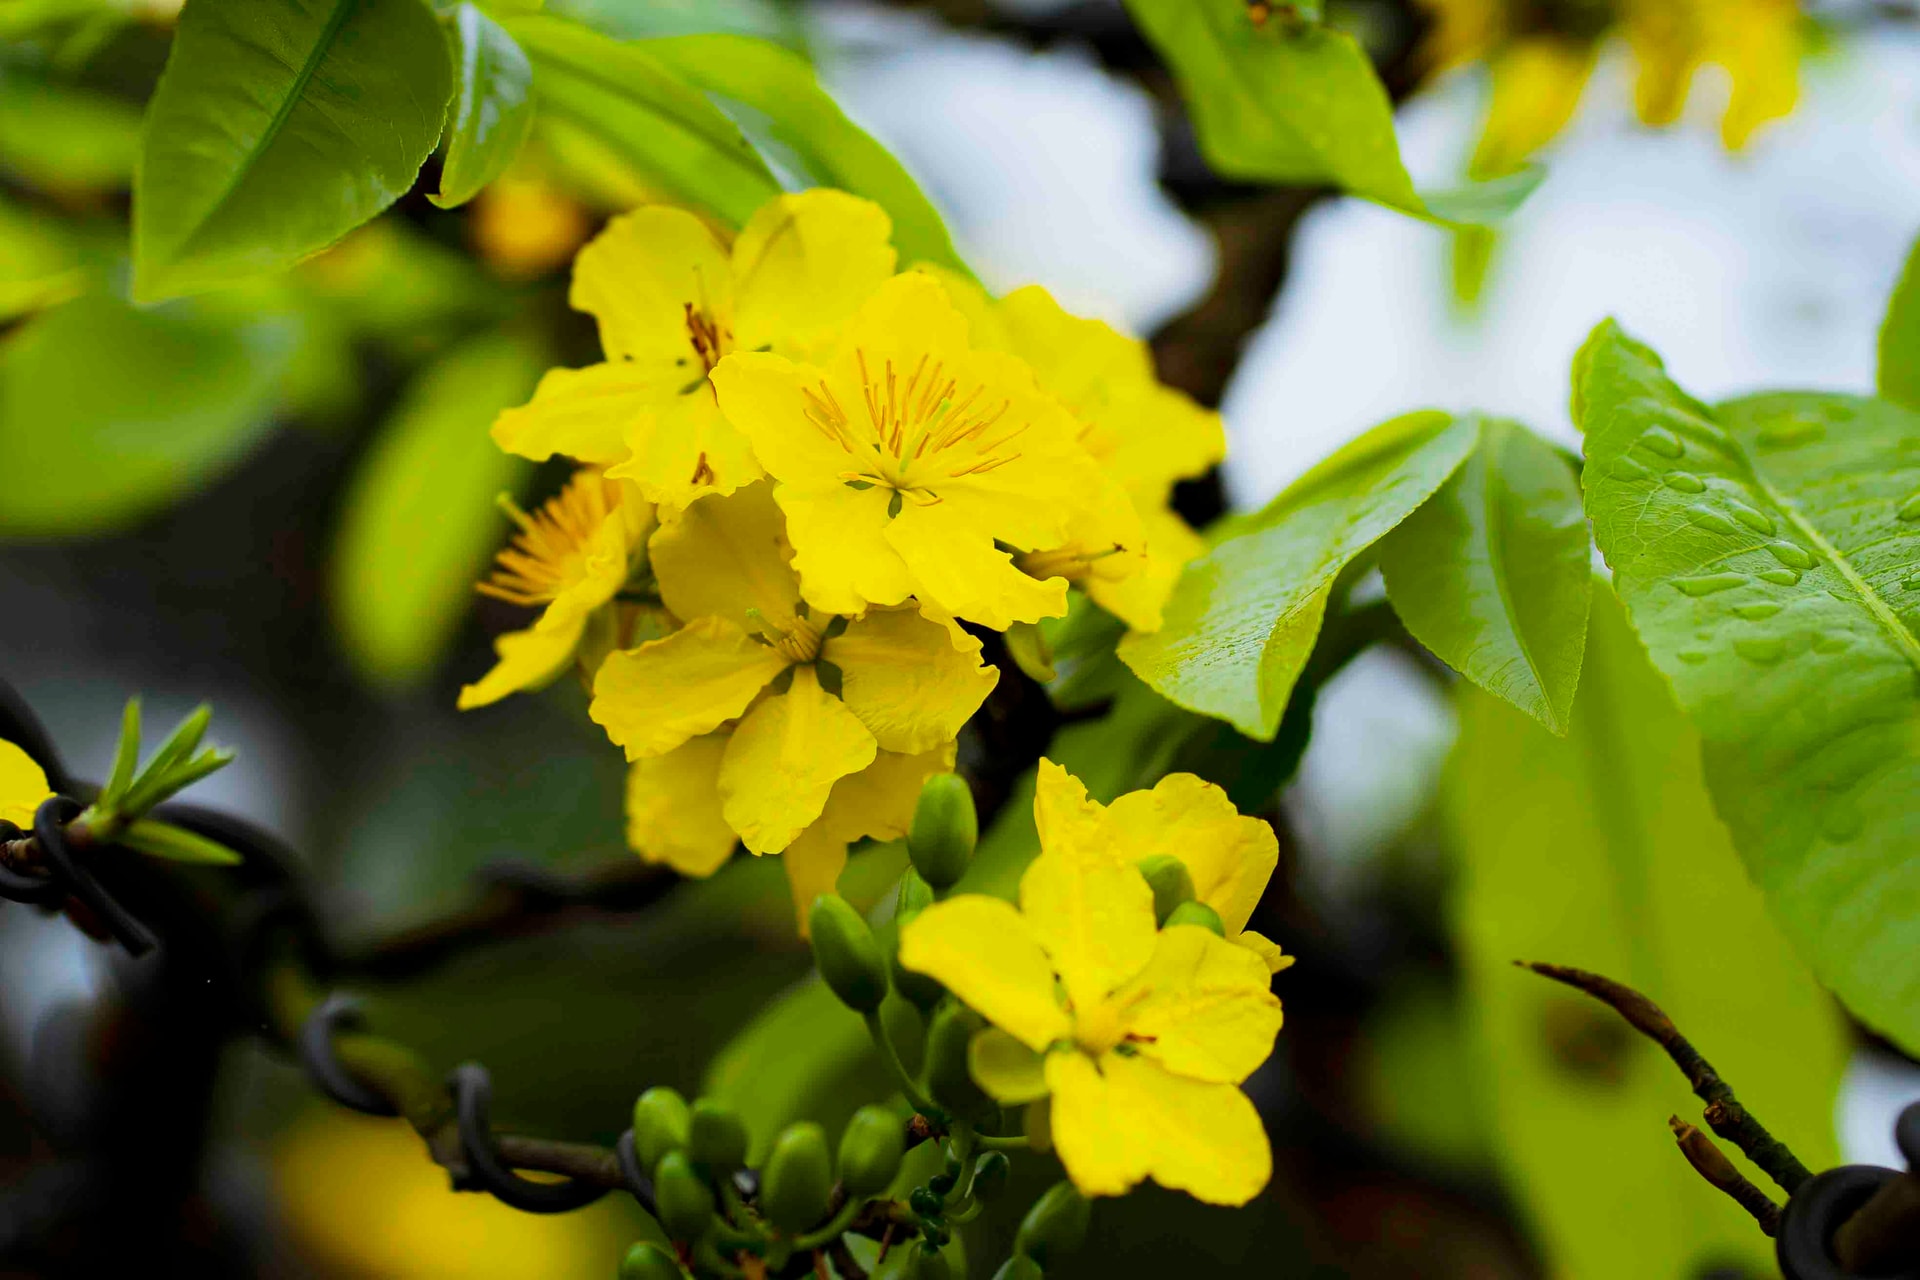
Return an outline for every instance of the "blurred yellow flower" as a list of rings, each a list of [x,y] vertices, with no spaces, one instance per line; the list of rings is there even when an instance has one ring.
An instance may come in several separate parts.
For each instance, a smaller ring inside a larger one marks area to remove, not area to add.
[[[1262,1190],[1271,1174],[1271,1152],[1258,1114],[1238,1085],[1267,1058],[1283,1018],[1267,966],[1257,955],[1192,924],[1156,931],[1152,892],[1138,870],[1096,847],[1074,839],[1047,844],[1022,876],[1019,906],[981,895],[962,895],[926,908],[900,931],[900,963],[935,978],[995,1025],[974,1038],[968,1059],[976,1081],[1003,1106],[1050,1097],[1052,1140],[1071,1180],[1086,1195],[1121,1195],[1146,1178],[1214,1204],[1244,1205]]]
[[[774,494],[786,514],[803,596],[815,609],[851,615],[917,598],[946,613],[997,629],[1065,612],[1066,581],[1034,579],[1014,565],[1013,553],[1060,547],[1084,508],[1122,520],[1130,513],[1112,503],[1103,473],[1079,442],[1079,425],[1036,385],[1031,369],[1018,358],[970,344],[967,321],[935,278],[912,271],[890,279],[858,310],[823,367],[769,353],[739,352],[721,361],[711,377],[722,406],[777,484]]]
[[[890,219],[877,205],[839,191],[817,190],[779,197],[755,213],[729,248],[707,224],[683,209],[652,205],[617,218],[577,256],[570,301],[596,317],[607,361],[581,369],[554,369],[543,378],[530,404],[504,412],[493,426],[494,439],[505,450],[539,461],[557,454],[608,467],[610,476],[632,480],[650,501],[682,507],[707,493],[728,493],[764,474],[745,440],[720,411],[707,375],[730,351],[771,351],[801,359],[810,357],[894,269]]]
[[[548,179],[538,167],[522,162],[486,186],[475,199],[469,231],[479,255],[501,276],[515,280],[537,278],[555,269],[572,257],[586,239],[591,228],[586,211],[571,195]]]
[[[43,801],[53,794],[43,770],[21,747],[0,739],[0,821],[10,822],[24,831],[31,830],[35,812]]]
[[[531,627],[501,635],[495,642],[497,664],[479,681],[462,688],[457,704],[462,710],[483,706],[518,691],[537,687],[558,675],[572,661],[595,611],[610,602],[628,580],[655,524],[655,508],[630,484],[609,478],[596,468],[581,468],[558,494],[531,516],[509,502],[504,505],[519,528],[511,546],[499,554],[494,574],[476,587],[481,593],[519,605],[546,607]]]

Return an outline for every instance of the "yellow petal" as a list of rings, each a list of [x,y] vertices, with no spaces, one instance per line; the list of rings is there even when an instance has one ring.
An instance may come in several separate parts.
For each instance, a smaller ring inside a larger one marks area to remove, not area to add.
[[[1010,555],[996,546],[990,523],[973,520],[958,502],[948,501],[924,507],[909,502],[884,529],[885,540],[906,568],[914,589],[920,596],[953,615],[1002,631],[1017,622],[1033,622],[1065,614],[1068,584],[1062,577],[1039,581],[1016,568]]]
[[[21,747],[0,739],[0,821],[10,822],[24,831],[31,830],[36,810],[52,793],[44,771]]]
[[[906,836],[926,778],[951,769],[956,748],[950,741],[935,749],[909,756],[881,749],[870,766],[835,783],[816,826],[849,844],[865,837],[888,841]]]
[[[608,475],[632,481],[651,501],[682,507],[709,493],[730,493],[764,475],[746,439],[720,412],[711,385],[696,378],[691,387],[661,398],[651,411],[639,415],[630,423],[624,442],[627,459],[609,470]]]
[[[844,703],[872,732],[882,749],[904,753],[927,752],[953,740],[995,685],[998,670],[980,663],[980,641],[961,631],[958,643],[948,629],[910,609],[886,611],[876,610],[849,623],[844,633],[825,642],[821,656],[841,671]]]
[[[1742,0],[1742,4],[1715,4],[1707,58],[1727,69],[1731,82],[1731,93],[1722,125],[1722,141],[1729,150],[1741,150],[1761,125],[1789,115],[1797,103],[1801,44],[1799,7],[1790,0]]]
[[[1637,68],[1634,90],[1636,112],[1642,123],[1657,127],[1673,124],[1682,113],[1700,57],[1703,37],[1695,5],[1671,0],[1634,0],[1626,6],[1626,38]]]
[[[767,473],[786,484],[828,492],[845,487],[840,475],[859,464],[851,446],[824,421],[820,388],[825,374],[814,365],[797,363],[777,354],[746,351],[728,355],[713,371],[710,379],[723,412],[749,442],[756,458]],[[842,406],[849,411],[858,411],[860,405]]]
[[[1154,953],[1156,929],[1153,895],[1144,877],[1132,866],[1116,860],[1107,850],[1068,842],[1045,849],[1024,871],[1019,889],[1022,914],[1059,973],[1073,1009],[1095,1010],[1108,994],[1139,973]]]
[[[735,328],[738,349],[751,351],[765,348],[806,359],[893,273],[896,255],[889,242],[892,221],[879,205],[837,190],[817,189],[775,198],[752,216],[735,242],[731,258],[736,292]]]
[[[1096,1064],[1081,1053],[1055,1053],[1046,1060],[1047,1080],[1052,1092],[1052,1134],[1055,1147],[1074,1184],[1089,1195],[1121,1195],[1145,1177],[1208,1203],[1236,1206],[1249,1202],[1264,1188],[1271,1175],[1271,1149],[1258,1114],[1244,1093],[1233,1085],[1195,1081],[1170,1074],[1146,1057],[1108,1053]]]
[[[737,727],[720,774],[720,790],[727,819],[754,853],[777,852],[819,818],[836,781],[873,763],[877,749],[873,737],[840,700],[822,691],[812,666],[797,666],[788,692],[761,700]]]
[[[797,930],[802,938],[809,936],[809,919],[812,904],[818,896],[836,891],[838,880],[848,861],[848,844],[816,824],[795,837],[780,855],[787,877],[796,913]]]
[[[619,462],[628,456],[627,435],[631,425],[676,393],[679,386],[649,367],[626,362],[607,362],[580,369],[553,368],[543,376],[529,404],[500,412],[491,429],[492,440],[503,450],[539,462],[559,454],[585,463],[604,464]]]
[[[1267,822],[1239,814],[1224,790],[1189,773],[1165,776],[1151,791],[1136,791],[1120,797],[1107,809],[1108,837],[1113,854],[1130,863],[1161,853],[1180,858],[1192,876],[1197,898],[1217,912],[1230,935],[1244,928],[1278,865],[1277,839]]]
[[[969,1070],[976,1083],[998,1102],[1007,1106],[1023,1104],[1046,1096],[1048,1091],[1042,1056],[999,1027],[989,1027],[976,1034],[969,1043],[968,1054]]]
[[[680,619],[720,616],[750,627],[747,610],[756,608],[766,620],[783,631],[792,627],[799,602],[798,581],[789,563],[784,517],[772,498],[771,483],[760,482],[729,495],[704,497],[665,522],[649,544],[651,563],[663,601]]]
[[[733,302],[731,272],[724,249],[706,225],[685,210],[652,205],[614,219],[577,256],[570,301],[574,307],[592,313],[598,320],[602,345],[611,360],[636,359],[649,364],[686,358],[689,379],[704,371],[690,333],[687,308],[711,317],[723,327],[730,327]]]
[[[497,662],[479,681],[462,687],[457,698],[457,709],[466,710],[488,705],[513,693],[540,688],[559,676],[572,661],[590,613],[556,603],[547,608],[532,628],[502,634],[493,640]]]
[[[1279,1000],[1270,992],[1271,970],[1252,950],[1232,944],[1200,926],[1180,925],[1161,931],[1151,961],[1115,1002],[1130,1006],[1126,1027],[1140,1054],[1154,1059],[1171,1072],[1196,1079],[1238,1084],[1269,1057],[1283,1018]]]
[[[1595,61],[1596,45],[1550,36],[1521,38],[1506,47],[1490,63],[1493,88],[1487,119],[1468,170],[1477,179],[1497,178],[1520,168],[1564,129],[1578,104]]]
[[[895,606],[906,600],[914,586],[905,562],[886,538],[888,496],[884,490],[817,491],[782,485],[775,490],[778,503],[787,516],[788,537],[794,549],[793,567],[800,577],[802,594],[812,608],[827,613],[858,615],[870,605]]]
[[[971,1008],[1037,1052],[1070,1033],[1070,1022],[1055,996],[1054,970],[1022,913],[1005,900],[968,893],[933,904],[901,928],[899,962],[908,969],[934,977]]]
[[[589,715],[633,761],[670,751],[689,739],[710,732],[743,713],[758,693],[789,664],[777,652],[723,619],[709,617],[696,620],[670,636],[608,656],[597,675]]]
[[[716,781],[729,737],[719,732],[692,739],[666,754],[637,761],[630,767],[626,792],[627,837],[631,847],[647,861],[667,864],[685,876],[707,877],[726,861],[738,840],[723,815]]]
[[[1078,847],[1097,848],[1105,841],[1104,807],[1090,798],[1083,783],[1050,759],[1042,758],[1038,764],[1035,795],[1035,819],[1042,850],[1064,847],[1070,843]]]
[[[1294,958],[1285,954],[1280,946],[1256,931],[1244,930],[1227,939],[1233,944],[1247,949],[1259,957],[1271,973],[1277,973],[1294,964]]]
[[[916,263],[912,270],[932,277],[945,291],[949,300],[966,320],[968,342],[977,349],[1004,351],[1018,353],[996,301],[978,282],[947,267],[930,263]]]

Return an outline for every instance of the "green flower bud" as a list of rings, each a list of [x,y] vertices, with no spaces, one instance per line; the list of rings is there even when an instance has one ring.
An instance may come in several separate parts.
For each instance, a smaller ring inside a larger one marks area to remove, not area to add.
[[[914,1248],[913,1280],[950,1280],[951,1269],[941,1249],[928,1241],[924,1241]]]
[[[923,1064],[927,1026],[921,1010],[913,1003],[896,993],[883,1002],[879,1012],[884,1032],[888,1036],[907,1071],[916,1075]]]
[[[1010,1160],[1004,1152],[988,1152],[978,1163],[970,1189],[973,1197],[983,1202],[995,1199],[1006,1189],[1010,1176]]]
[[[744,1166],[749,1142],[745,1124],[737,1113],[722,1103],[701,1098],[692,1105],[689,1122],[687,1150],[693,1161],[711,1174],[724,1175]]]
[[[911,868],[902,879],[897,914],[902,924],[910,920],[935,901],[933,889]]]
[[[1051,1267],[1061,1259],[1077,1251],[1084,1242],[1090,1220],[1090,1202],[1069,1182],[1063,1181],[1050,1188],[1035,1204],[1022,1221],[1016,1237],[1016,1250],[1043,1268]]]
[[[948,889],[961,879],[972,856],[978,835],[977,815],[970,789],[958,774],[946,773],[930,777],[922,787],[908,837],[908,852],[914,867],[928,886],[937,891]]]
[[[956,1186],[958,1180],[955,1175],[945,1172],[931,1176],[926,1187],[935,1195],[943,1199],[952,1193]]]
[[[816,896],[809,913],[809,928],[815,964],[825,982],[842,1002],[863,1015],[877,1010],[888,989],[885,960],[867,925],[858,912],[836,893]]]
[[[928,1031],[923,1071],[927,1089],[941,1105],[960,1115],[980,1115],[994,1105],[972,1080],[968,1067],[968,1044],[974,1034],[984,1026],[983,1019],[962,1005],[948,1002],[935,1013]]]
[[[826,1215],[834,1178],[831,1158],[824,1131],[819,1125],[808,1122],[792,1125],[779,1135],[762,1171],[759,1205],[766,1218],[783,1231],[796,1235],[813,1227]]]
[[[619,1280],[684,1280],[684,1273],[673,1256],[653,1243],[644,1241],[632,1245],[619,1265]]]
[[[1211,907],[1199,901],[1188,901],[1174,908],[1164,922],[1165,926],[1195,925],[1206,928],[1218,936],[1224,937],[1224,925],[1218,913]]]
[[[1006,1261],[994,1275],[993,1280],[1042,1280],[1043,1275],[1042,1268],[1032,1260],[1017,1253]]]
[[[922,1218],[940,1218],[944,1208],[944,1200],[941,1192],[926,1186],[914,1188],[909,1196],[909,1207]]]
[[[1140,860],[1136,865],[1153,891],[1156,920],[1163,925],[1177,907],[1195,899],[1195,887],[1189,870],[1181,860],[1171,855],[1158,854]]]
[[[668,1152],[686,1149],[689,1129],[689,1110],[683,1097],[672,1088],[654,1087],[642,1094],[635,1104],[633,1114],[633,1127],[635,1151],[643,1168],[653,1168]]]
[[[698,1241],[712,1227],[715,1204],[713,1192],[696,1171],[684,1151],[671,1151],[657,1163],[653,1178],[658,1217],[672,1239],[684,1241]]]
[[[841,1180],[850,1198],[862,1198],[878,1194],[890,1184],[898,1172],[905,1153],[904,1123],[898,1115],[879,1106],[865,1106],[855,1113],[843,1133],[838,1152],[838,1166]]]

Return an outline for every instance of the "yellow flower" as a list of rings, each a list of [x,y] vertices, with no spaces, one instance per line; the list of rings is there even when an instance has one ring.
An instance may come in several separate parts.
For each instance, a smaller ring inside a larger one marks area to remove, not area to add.
[[[722,822],[755,853],[779,852],[820,821],[839,783],[872,767],[883,751],[911,758],[945,751],[994,685],[998,672],[979,661],[980,642],[951,624],[930,619],[914,609],[876,610],[851,620],[816,613],[802,600],[772,487],[762,482],[730,496],[705,498],[665,522],[650,544],[651,562],[662,601],[686,625],[663,638],[607,657],[596,678],[590,714],[634,762],[655,761],[644,773],[646,794],[664,796],[675,778],[712,777],[719,821],[709,809],[698,837],[690,814],[683,848],[672,855],[709,870],[725,853],[718,834]],[[650,824],[670,820],[642,803]]]
[[[528,280],[547,274],[571,258],[592,229],[584,208],[565,191],[549,179],[540,166],[523,162],[487,185],[476,197],[469,229],[477,252],[499,275],[512,280]]]
[[[21,747],[0,739],[0,821],[11,822],[23,831],[31,831],[35,813],[42,802],[53,794],[43,770]]]
[[[1011,553],[1060,547],[1081,508],[1105,506],[1106,487],[1098,466],[1078,441],[1078,423],[1038,387],[1028,366],[1016,357],[970,344],[967,321],[936,279],[911,271],[890,279],[862,306],[823,365],[796,362],[777,354],[737,353],[723,360],[711,376],[727,415],[749,439],[759,461],[777,481],[776,498],[785,512],[804,598],[818,610],[851,615],[917,598],[943,612],[997,629],[1065,612],[1066,582],[1034,579],[1015,566]]]
[[[1128,867],[1154,855],[1171,855],[1184,863],[1194,883],[1196,898],[1220,915],[1228,940],[1258,955],[1271,973],[1293,963],[1275,943],[1246,926],[1278,864],[1277,840],[1267,822],[1239,814],[1224,790],[1189,773],[1166,775],[1153,789],[1127,793],[1106,807],[1091,799],[1082,783],[1054,762],[1042,758],[1038,769],[1035,815],[1043,849],[1073,848],[1091,856],[1103,854]]]
[[[497,663],[480,681],[462,688],[457,704],[462,710],[487,705],[514,692],[537,687],[558,675],[574,657],[593,613],[612,600],[629,579],[635,556],[642,552],[655,523],[655,509],[629,484],[608,478],[595,468],[581,468],[559,493],[531,516],[508,503],[508,511],[520,530],[510,547],[499,554],[494,574],[476,587],[481,593],[519,605],[546,606],[532,627],[502,635],[495,642]]]
[[[1122,1195],[1145,1177],[1213,1204],[1244,1205],[1264,1187],[1271,1173],[1271,1154],[1259,1116],[1238,1085],[1267,1057],[1283,1020],[1266,965],[1252,953],[1192,924],[1156,931],[1152,893],[1137,870],[1096,848],[1073,840],[1047,845],[1021,878],[1019,907],[996,898],[966,894],[928,907],[901,930],[900,962],[933,977],[994,1024],[970,1045],[970,1069],[983,1088],[1005,1106],[1051,1097],[1051,1133],[1061,1159],[1075,1186],[1088,1195]]]
[[[501,448],[539,461],[556,454],[609,467],[609,475],[632,480],[650,501],[682,507],[707,493],[728,493],[763,474],[746,441],[721,413],[707,375],[729,352],[770,350],[803,359],[812,355],[894,269],[890,219],[878,206],[841,192],[818,190],[778,197],[756,213],[729,248],[702,220],[681,209],[652,205],[615,219],[577,257],[570,302],[596,317],[607,361],[586,368],[550,370],[528,405],[502,413],[492,431]]]

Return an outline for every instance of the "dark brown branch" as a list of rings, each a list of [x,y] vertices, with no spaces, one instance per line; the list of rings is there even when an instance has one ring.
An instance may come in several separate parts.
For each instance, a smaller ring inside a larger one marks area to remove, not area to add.
[[[843,1237],[834,1241],[827,1247],[826,1252],[835,1269],[844,1280],[868,1280],[870,1274],[855,1260]]]
[[[1519,966],[1582,991],[1614,1008],[1631,1026],[1659,1045],[1685,1074],[1694,1093],[1705,1102],[1704,1117],[1714,1133],[1737,1147],[1790,1196],[1812,1176],[1805,1166],[1740,1104],[1727,1084],[1651,999],[1623,984],[1591,972],[1558,965],[1516,961]]]
[[[1670,1116],[1668,1123],[1680,1150],[1694,1170],[1706,1181],[1729,1196],[1752,1216],[1768,1238],[1778,1236],[1782,1208],[1738,1170],[1706,1133],[1674,1116]]]

